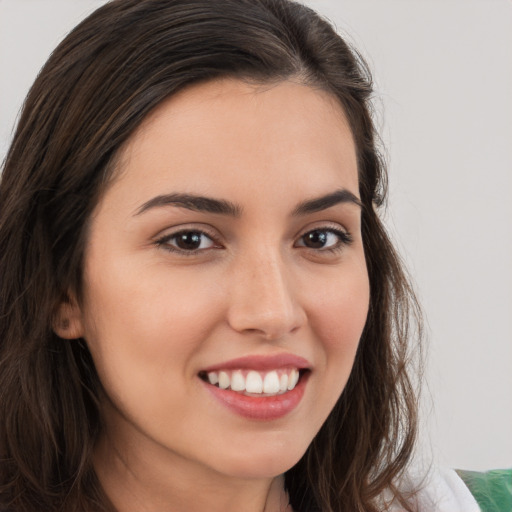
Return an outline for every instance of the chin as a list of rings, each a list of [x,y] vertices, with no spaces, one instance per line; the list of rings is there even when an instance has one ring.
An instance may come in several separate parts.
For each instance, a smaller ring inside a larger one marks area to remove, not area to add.
[[[239,478],[250,479],[273,478],[284,473],[293,467],[303,456],[307,448],[307,446],[302,450],[292,449],[294,450],[279,450],[268,447],[260,448],[256,446],[250,452],[238,453],[228,459],[223,460],[222,468],[219,468],[221,472],[230,476]]]

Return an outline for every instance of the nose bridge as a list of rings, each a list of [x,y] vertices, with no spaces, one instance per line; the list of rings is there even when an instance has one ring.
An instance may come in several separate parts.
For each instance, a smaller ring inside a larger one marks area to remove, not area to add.
[[[289,269],[283,260],[280,253],[276,248],[267,246],[261,248],[247,257],[241,257],[232,276],[234,281],[228,318],[231,327],[240,332],[253,332],[258,333],[266,339],[277,339],[297,329],[304,320],[305,315],[296,296]]]

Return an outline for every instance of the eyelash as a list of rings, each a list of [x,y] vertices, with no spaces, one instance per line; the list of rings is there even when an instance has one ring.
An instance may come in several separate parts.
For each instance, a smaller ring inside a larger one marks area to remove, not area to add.
[[[194,256],[201,252],[209,250],[216,247],[211,247],[204,249],[197,249],[187,250],[171,246],[170,242],[181,235],[188,234],[194,234],[207,237],[214,245],[217,244],[216,238],[204,230],[196,229],[185,229],[180,231],[164,236],[156,240],[156,245],[170,252],[186,256]],[[298,240],[302,240],[308,235],[316,232],[333,234],[338,237],[338,241],[334,246],[325,248],[313,248],[302,245],[299,246],[313,251],[327,253],[338,253],[353,242],[353,238],[349,232],[330,227],[319,227],[305,232]]]
[[[214,245],[217,243],[214,237],[206,231],[198,229],[184,229],[179,231],[162,237],[156,241],[157,246],[162,248],[170,252],[175,253],[186,256],[194,256],[203,251],[210,249],[211,248],[203,249],[197,249],[189,250],[181,249],[177,247],[174,247],[169,243],[173,240],[177,239],[178,236],[186,234],[195,234],[206,237],[212,241]]]
[[[299,247],[304,247],[316,251],[326,253],[338,253],[353,242],[353,239],[351,235],[348,231],[344,231],[336,228],[328,227],[320,227],[308,231],[301,235],[300,240],[303,240],[306,236],[316,232],[319,233],[324,233],[333,234],[338,237],[338,241],[332,247],[322,248],[317,249],[309,247],[302,245]]]

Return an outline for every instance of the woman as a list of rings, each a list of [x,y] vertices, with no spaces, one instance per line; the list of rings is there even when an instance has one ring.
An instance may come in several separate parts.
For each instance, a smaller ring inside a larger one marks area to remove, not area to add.
[[[78,26],[55,50],[29,93],[5,166],[0,191],[1,296],[0,307],[0,508],[13,511],[172,510],[317,511],[414,509],[417,484],[399,487],[413,450],[416,430],[416,396],[408,371],[419,342],[409,331],[409,319],[418,320],[417,308],[399,261],[375,211],[385,199],[386,181],[370,113],[371,78],[365,65],[327,23],[307,8],[284,0],[117,0],[104,5]]]

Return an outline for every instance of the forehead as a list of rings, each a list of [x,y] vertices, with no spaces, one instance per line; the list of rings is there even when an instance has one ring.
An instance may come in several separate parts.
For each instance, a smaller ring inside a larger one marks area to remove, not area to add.
[[[242,183],[251,195],[273,183],[275,190],[285,187],[291,193],[314,195],[342,187],[348,188],[356,195],[358,191],[356,152],[350,128],[340,103],[333,95],[323,90],[288,81],[271,84],[256,85],[232,79],[224,79],[192,86],[174,95],[159,106],[146,118],[121,151],[117,165],[119,172],[119,185],[131,185],[137,195],[149,195],[173,188],[181,191],[217,196],[241,192]]]

